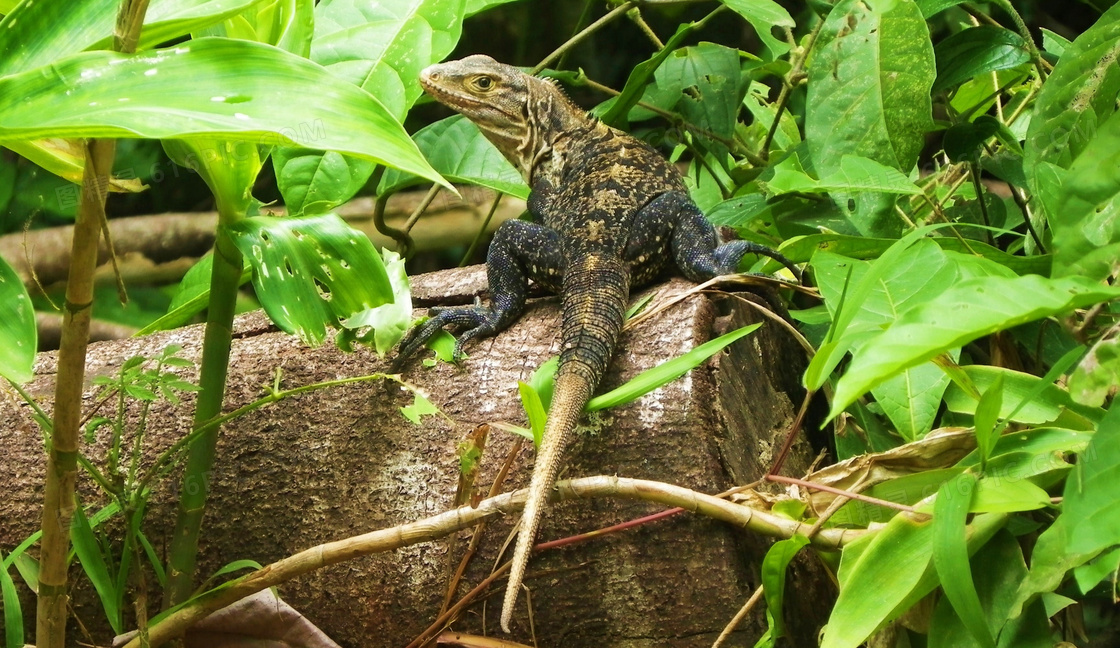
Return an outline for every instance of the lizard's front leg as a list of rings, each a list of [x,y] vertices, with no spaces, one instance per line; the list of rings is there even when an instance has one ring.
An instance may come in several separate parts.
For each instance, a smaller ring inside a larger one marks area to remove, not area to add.
[[[401,342],[400,349],[391,368],[395,371],[433,336],[445,327],[464,329],[456,343],[454,354],[456,360],[461,359],[463,345],[471,339],[493,335],[509,326],[522,313],[528,290],[528,280],[532,279],[550,290],[557,290],[563,277],[559,237],[554,230],[537,224],[516,220],[503,223],[497,230],[489,248],[486,265],[491,302],[489,306],[470,306],[433,308],[429,311],[430,319],[410,331]]]

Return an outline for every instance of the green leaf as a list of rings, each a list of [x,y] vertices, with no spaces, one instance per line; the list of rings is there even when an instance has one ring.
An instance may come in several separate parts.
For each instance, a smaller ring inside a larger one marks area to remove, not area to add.
[[[622,127],[630,111],[642,98],[645,90],[657,70],[672,53],[691,35],[695,28],[694,22],[679,25],[673,36],[650,58],[638,64],[632,69],[624,86],[619,95],[601,104],[592,110],[592,114],[599,116],[604,123],[616,127]]]
[[[896,169],[867,158],[855,155],[842,155],[839,167],[819,181],[798,170],[793,170],[784,162],[774,167],[774,177],[766,183],[767,190],[774,195],[793,193],[825,193],[842,192],[846,193],[877,192],[910,195],[919,195],[923,192],[904,175]]]
[[[943,145],[946,154],[952,162],[972,162],[978,160],[980,151],[986,142],[1000,130],[1001,123],[987,115],[982,115],[972,122],[962,122],[955,124],[944,132]]]
[[[553,356],[542,364],[531,376],[529,384],[539,397],[543,406],[546,411],[550,408],[554,389],[555,377],[559,363],[559,356]]]
[[[881,256],[897,239],[875,238],[828,233],[822,233],[788,239],[781,247],[781,252],[795,263],[808,262],[817,251],[825,251],[857,259],[871,259]],[[1046,255],[1027,257],[1013,255],[978,241],[963,242],[955,237],[928,237],[944,250],[976,255],[1004,266],[1018,274],[1032,274],[1049,275],[1051,266],[1050,257]]]
[[[401,126],[376,99],[308,61],[271,46],[218,38],[204,38],[170,48],[131,55],[100,51],[77,54],[52,63],[48,74],[38,69],[0,79],[0,141],[57,137],[137,137],[163,139],[199,136],[251,139],[264,144],[293,143],[354,154],[438,181],[442,181],[424,160]],[[291,97],[314,94],[316,101],[291,101]]]
[[[314,217],[282,219],[266,217],[243,218],[229,228],[232,240],[254,267],[253,281],[257,296],[273,321],[283,330],[298,335],[306,344],[317,345],[325,339],[327,325],[335,326],[339,321],[393,300],[393,290],[381,259],[366,236],[355,230],[334,214]]]
[[[605,394],[600,395],[592,399],[587,406],[586,411],[596,411],[626,404],[680,377],[737,340],[757,330],[762,325],[760,323],[743,327],[702,344],[682,355],[641,373],[622,385]]]
[[[210,285],[213,263],[212,253],[207,253],[185,273],[169,306],[167,313],[140,329],[135,335],[142,336],[156,331],[174,329],[189,323],[193,317],[204,310],[209,305]],[[244,267],[239,286],[248,283],[252,277],[252,266],[247,258],[243,258]]]
[[[534,445],[539,448],[544,431],[547,415],[540,395],[528,384],[522,381],[518,381],[518,387],[520,398],[530,424]]]
[[[417,425],[421,424],[421,418],[426,415],[432,415],[439,414],[440,410],[425,397],[419,393],[414,393],[414,400],[411,405],[400,408],[402,415],[408,420]]]
[[[494,7],[512,2],[517,0],[467,0],[464,13],[466,17],[469,17],[487,10]]]
[[[530,190],[516,168],[484,137],[475,124],[459,114],[428,125],[413,135],[413,139],[430,164],[448,180],[482,186],[526,200]],[[377,194],[394,193],[409,186],[424,182],[421,178],[398,171],[389,171],[384,174]]]
[[[412,307],[410,288],[404,259],[396,252],[382,249],[382,261],[392,289],[392,301],[360,312],[342,321],[342,325],[347,331],[339,337],[340,344],[347,344],[342,348],[348,348],[348,341],[355,330],[370,326],[369,332],[354,337],[369,345],[371,340],[378,355],[383,357],[403,336],[411,323]]]
[[[979,365],[968,365],[960,368],[968,379],[978,390],[987,391],[998,380],[1003,382],[1003,397],[998,417],[1031,425],[1040,425],[1058,420],[1067,410],[1081,417],[1083,421],[1100,422],[1104,412],[1098,408],[1082,406],[1074,402],[1067,391],[1034,375],[998,367]],[[946,391],[944,399],[947,407],[950,411],[973,415],[978,407],[976,398],[967,394],[960,385],[952,384]]]
[[[37,350],[37,332],[35,316],[31,301],[20,277],[4,260],[0,258],[0,376],[17,383],[28,382],[33,376],[33,367]]]
[[[1068,384],[1072,398],[1080,404],[1096,407],[1103,405],[1108,395],[1114,387],[1120,383],[1120,338],[1104,339],[1094,345],[1078,365],[1070,377]]]
[[[1102,279],[1114,272],[1120,252],[1120,175],[1115,170],[1120,167],[1120,113],[1114,113],[1100,127],[1096,134],[1070,166],[1067,173],[1061,175],[1062,183],[1057,195],[1057,212],[1050,214],[1049,222],[1054,232],[1055,264],[1055,275],[1081,275]]]
[[[885,414],[905,441],[910,442],[922,438],[931,430],[939,409],[943,395],[950,382],[948,375],[934,363],[925,363],[908,369],[887,379],[872,389],[873,395]],[[948,352],[954,362],[958,360],[960,353],[959,349]]]
[[[974,426],[982,469],[986,464],[990,456],[999,437],[999,432],[996,427],[1003,401],[1003,375],[999,374],[983,393],[976,407],[974,418]]]
[[[71,528],[71,541],[84,572],[94,586],[102,603],[107,619],[116,635],[123,631],[122,612],[117,603],[120,599],[115,589],[113,580],[109,574],[109,570],[99,544],[81,506],[77,506],[74,512]]]
[[[830,417],[836,415],[862,394],[894,373],[921,363],[980,337],[1021,324],[1120,297],[1120,288],[1100,285],[1096,282],[1079,277],[1048,279],[1034,275],[1013,278],[993,276],[968,279],[949,288],[934,298],[906,311],[889,328],[866,343],[855,356],[847,371],[837,384]]]
[[[1050,497],[1047,492],[1030,481],[1006,470],[991,470],[992,476],[986,476],[979,481],[969,511],[973,513],[982,512],[1004,513],[1036,510],[1050,506]]]
[[[1073,574],[1081,593],[1085,595],[1105,578],[1115,573],[1120,567],[1120,547],[1100,555],[1095,559],[1074,569]]]
[[[924,133],[933,128],[930,90],[935,76],[933,50],[925,21],[914,3],[903,0],[840,0],[829,13],[810,60],[805,132],[815,169],[822,178],[836,173],[845,154],[864,157],[909,174],[924,143]],[[853,209],[849,209],[849,196],[837,192],[832,199],[863,235],[895,234],[901,229],[892,210],[893,198],[879,194],[852,195]]]
[[[784,598],[787,568],[789,563],[801,549],[809,543],[808,537],[800,535],[795,535],[788,539],[775,542],[767,551],[760,567],[762,583],[768,611],[772,616],[774,624],[773,638],[776,639],[787,635],[783,616]]]
[[[13,580],[10,575],[7,565],[3,563],[3,555],[0,551],[0,593],[0,600],[3,604],[4,631],[6,648],[24,648],[24,630],[21,604]]]
[[[1050,53],[1060,58],[1068,47],[1072,44],[1072,41],[1046,28],[1040,28],[1042,39],[1043,51]]]
[[[776,59],[789,51],[789,46],[784,41],[774,37],[771,31],[773,27],[783,27],[792,28],[796,25],[789,13],[781,6],[771,0],[720,0],[727,6],[740,15],[750,23],[768,51],[767,59],[772,60]]]
[[[1089,445],[1078,457],[1078,461],[1066,482],[1062,514],[1069,530],[1067,551],[1074,554],[1095,554],[1103,550],[1120,544],[1120,491],[1116,488],[1120,475],[1120,407],[1115,400]]]
[[[1099,271],[1101,260],[1087,244],[1090,240],[1103,248],[1102,254],[1109,253],[1117,230],[1107,225],[1107,213],[1115,213],[1115,202],[1095,219],[1092,209],[1100,207],[1103,196],[1117,194],[1115,177],[1109,177],[1104,166],[1117,153],[1115,149],[1120,125],[1110,118],[1114,115],[1120,87],[1120,70],[1115,63],[1120,54],[1120,7],[1119,3],[1109,9],[1068,47],[1043,85],[1034,106],[1024,146],[1024,168],[1033,195],[1037,198],[1054,232],[1057,247],[1056,272]],[[1073,168],[1073,164],[1087,153],[1089,157]],[[1101,127],[1107,121],[1114,122],[1107,128]],[[1083,261],[1080,254],[1088,254],[1089,258]],[[1089,177],[1079,177],[1078,173],[1087,173]]]
[[[916,4],[919,8],[923,17],[927,19],[948,8],[961,4],[965,0],[916,0]]]
[[[25,71],[48,64],[62,57],[89,49],[104,49],[110,45],[119,3],[114,0],[87,0],[77,4],[50,2],[22,2],[0,21],[0,77]],[[144,49],[169,41],[243,11],[262,0],[153,0],[148,7],[137,48]]]
[[[987,627],[972,577],[969,561],[965,523],[976,486],[977,480],[976,475],[966,472],[942,485],[935,500],[933,525],[932,552],[933,563],[941,582],[942,588],[957,614],[971,634],[986,648],[995,648],[995,643]]]
[[[937,78],[933,87],[934,92],[954,86],[985,73],[1016,67],[1030,61],[1030,56],[1025,41],[1017,33],[1001,27],[982,25],[964,30],[950,36],[934,47],[937,64]]]
[[[373,3],[356,0],[319,1],[315,9],[315,36],[311,48],[311,58],[334,75],[376,96],[396,120],[402,120],[422,92],[419,80],[421,70],[451,53],[460,37],[464,10],[464,0],[403,0]],[[323,154],[305,150],[281,150],[273,160],[278,182],[286,204],[294,213],[322,213],[347,200],[365,184],[375,168],[369,162],[338,155]],[[415,173],[413,169],[397,166],[403,170]],[[329,147],[306,145],[321,149]]]
[[[932,525],[928,523],[916,523],[904,516],[895,516],[885,527],[866,540],[860,539],[846,546],[842,555],[839,575],[840,592],[827,624],[821,648],[856,648],[884,622],[919,584],[931,558]]]

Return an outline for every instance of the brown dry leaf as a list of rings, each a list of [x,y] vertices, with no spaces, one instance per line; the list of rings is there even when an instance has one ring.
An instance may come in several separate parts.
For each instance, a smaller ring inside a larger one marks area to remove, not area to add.
[[[806,480],[850,492],[860,492],[876,484],[900,477],[924,471],[951,467],[975,448],[975,434],[971,429],[955,428],[944,428],[932,432],[923,439],[882,452],[857,456],[825,468],[810,475]],[[826,510],[838,496],[832,493],[814,490],[809,496],[811,507],[819,513]]]
[[[298,612],[276,596],[271,589],[266,589],[211,614],[188,630],[184,642],[185,648],[342,648]],[[133,637],[135,632],[114,639],[114,646],[120,646]]]

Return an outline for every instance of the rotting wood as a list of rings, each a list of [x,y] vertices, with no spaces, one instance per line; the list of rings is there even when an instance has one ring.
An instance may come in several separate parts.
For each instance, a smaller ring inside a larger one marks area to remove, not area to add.
[[[450,505],[457,480],[456,444],[475,424],[500,420],[523,423],[515,385],[556,351],[558,310],[552,298],[532,301],[523,320],[498,337],[475,344],[464,367],[411,365],[404,378],[422,388],[457,424],[433,417],[414,427],[396,409],[412,400],[393,383],[369,383],[302,395],[255,412],[229,425],[221,441],[202,553],[203,574],[242,557],[267,563],[321,543],[438,514]],[[708,646],[758,583],[758,567],[768,542],[714,521],[686,514],[629,532],[539,555],[529,566],[535,624],[540,646]],[[800,397],[795,378],[804,354],[779,327],[766,325],[722,356],[659,391],[603,415],[593,433],[583,435],[571,451],[567,476],[610,474],[664,481],[712,494],[728,486],[760,476],[742,473],[764,446],[779,444]],[[434,618],[442,601],[446,543],[431,543],[333,566],[279,588],[281,596],[345,646],[403,646]],[[329,345],[312,350],[272,328],[256,313],[237,320],[227,409],[252,401],[280,366],[285,387],[385,370],[385,364],[367,351],[344,355]],[[713,337],[721,329],[755,319],[752,309],[697,295],[626,332],[604,389]],[[9,391],[0,401],[7,425],[0,429],[0,488],[11,495],[0,501],[0,548],[10,549],[34,529],[42,474],[41,435]],[[655,504],[594,499],[557,505],[544,520],[542,541],[579,533],[657,511]],[[813,645],[832,588],[807,560],[796,569],[788,594],[795,645]],[[153,354],[168,344],[182,344],[187,357],[198,357],[201,329],[193,327],[142,338],[91,345],[89,375],[108,374],[134,353]],[[485,281],[481,268],[417,276],[413,292],[427,303],[439,302],[439,292],[459,302]],[[160,405],[150,413],[152,454],[189,430],[189,409]],[[508,521],[491,523],[462,591],[483,579],[509,529]],[[169,481],[158,490],[148,517],[148,536],[160,548],[173,518]],[[513,439],[496,431],[489,442],[479,483],[488,484]],[[76,590],[76,607],[86,626],[99,627],[100,610],[88,584]],[[31,390],[39,399],[50,393],[55,356],[43,354]],[[765,624],[757,615],[743,624],[727,645],[752,645]],[[745,375],[767,384],[766,389],[727,389],[729,377]],[[524,451],[508,488],[524,485],[532,460]],[[813,456],[800,446],[786,472],[797,475]],[[456,629],[481,632],[480,605]],[[656,287],[663,296],[689,288],[682,280]],[[96,499],[88,482],[80,486],[87,502]],[[492,605],[485,621],[495,622]],[[516,638],[528,637],[523,624]]]

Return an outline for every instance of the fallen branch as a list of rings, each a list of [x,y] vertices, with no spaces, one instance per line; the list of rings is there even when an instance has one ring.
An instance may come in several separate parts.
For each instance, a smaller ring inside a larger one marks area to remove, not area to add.
[[[150,646],[157,646],[180,635],[189,627],[215,611],[268,587],[272,587],[317,569],[358,557],[392,550],[437,539],[499,514],[516,512],[523,506],[527,488],[483,500],[474,508],[466,506],[421,520],[317,546],[278,561],[206,593],[149,627]],[[810,525],[684,488],[660,482],[617,477],[597,476],[559,482],[553,500],[587,499],[599,497],[615,497],[644,500],[681,508],[733,524],[763,535],[782,538],[808,534]],[[836,549],[869,532],[861,529],[822,529],[813,537],[812,544],[823,549]],[[139,638],[129,642],[124,648],[140,648]]]

